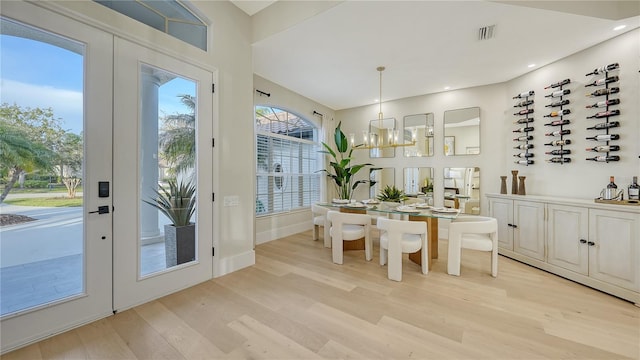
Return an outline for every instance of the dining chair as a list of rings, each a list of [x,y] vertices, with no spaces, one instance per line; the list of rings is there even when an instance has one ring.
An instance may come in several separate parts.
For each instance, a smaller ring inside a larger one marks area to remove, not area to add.
[[[326,215],[329,209],[316,204],[312,204],[311,208],[313,227],[313,233],[312,237],[314,241],[319,240],[319,232],[320,226],[324,228],[326,220]]]
[[[460,215],[449,224],[448,241],[448,258],[447,271],[449,275],[460,276],[461,254],[461,248],[481,251],[492,252],[491,261],[492,265],[491,270],[491,275],[496,278],[498,269],[498,230],[497,219],[489,217],[466,215]]]
[[[427,223],[422,221],[411,221],[397,220],[379,217],[377,226],[381,230],[380,241],[380,265],[384,265],[388,262],[388,276],[389,280],[402,281],[402,253],[414,253],[423,248],[421,255],[421,265],[423,274],[428,274],[428,246],[426,245],[427,227]]]
[[[330,223],[330,232],[332,252],[332,259],[335,264],[343,264],[343,241],[349,241],[358,240],[364,238],[365,248],[365,259],[368,261],[372,260],[373,243],[370,235],[371,219],[369,215],[365,214],[361,214],[347,213],[335,211],[328,211],[327,216]]]

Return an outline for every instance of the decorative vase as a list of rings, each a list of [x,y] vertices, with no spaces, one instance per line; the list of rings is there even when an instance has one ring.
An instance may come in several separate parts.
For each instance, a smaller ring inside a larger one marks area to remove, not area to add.
[[[500,176],[501,180],[500,194],[507,194],[507,186],[506,182],[507,176]]]
[[[521,195],[526,195],[525,184],[525,176],[519,176],[518,194]]]
[[[512,175],[512,183],[511,188],[512,186],[511,193],[514,194],[518,194],[518,180],[517,173],[518,175],[518,170],[513,170],[511,171]]]

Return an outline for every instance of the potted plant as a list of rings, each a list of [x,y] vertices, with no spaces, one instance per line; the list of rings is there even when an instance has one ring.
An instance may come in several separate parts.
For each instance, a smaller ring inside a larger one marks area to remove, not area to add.
[[[170,267],[195,260],[195,224],[190,221],[196,209],[196,187],[190,180],[178,182],[174,180],[168,180],[168,188],[162,187],[154,191],[156,195],[152,200],[142,200],[157,209],[169,219],[171,223],[164,226],[165,234],[165,255],[167,267]]]
[[[324,150],[320,152],[331,156],[330,165],[329,169],[318,170],[326,173],[328,177],[333,180],[339,199],[346,199],[351,200],[354,191],[360,184],[369,182],[369,180],[361,180],[355,181],[354,177],[356,173],[366,166],[371,166],[372,164],[368,163],[355,165],[351,165],[353,148],[350,148],[346,136],[342,131],[340,121],[334,132],[334,140],[337,151],[334,151],[330,146],[323,142]]]
[[[408,198],[403,190],[398,189],[397,187],[393,186],[386,185],[384,189],[380,193],[377,197],[377,199],[383,202],[389,203],[393,203],[393,205],[397,205]]]

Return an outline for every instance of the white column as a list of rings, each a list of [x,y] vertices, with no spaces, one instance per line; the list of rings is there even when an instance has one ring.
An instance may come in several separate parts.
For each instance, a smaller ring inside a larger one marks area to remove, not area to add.
[[[155,192],[158,188],[158,173],[159,169],[158,154],[158,93],[161,81],[158,77],[151,73],[146,71],[143,66],[140,100],[141,101],[140,112],[141,123],[140,132],[140,170],[141,177],[140,190],[141,198],[146,200],[156,198]],[[160,235],[160,230],[158,226],[158,210],[148,204],[142,203],[140,217],[141,237],[144,238],[156,237]]]

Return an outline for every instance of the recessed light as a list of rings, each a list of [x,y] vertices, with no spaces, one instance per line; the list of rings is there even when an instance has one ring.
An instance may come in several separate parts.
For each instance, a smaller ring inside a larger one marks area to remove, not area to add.
[[[627,26],[625,25],[620,25],[618,26],[617,26],[612,30],[617,31],[623,29]]]
[[[450,88],[450,86],[446,86],[445,85],[444,90],[449,90]]]
[[[533,64],[529,64],[528,67],[529,68],[535,67],[537,65],[535,64],[531,63]]]

